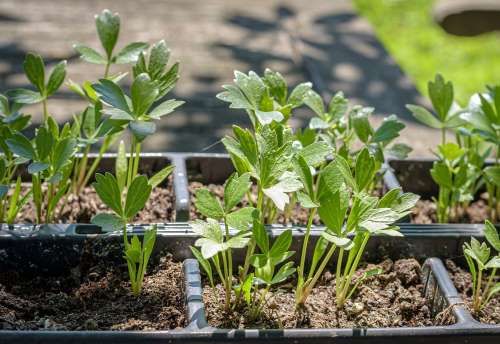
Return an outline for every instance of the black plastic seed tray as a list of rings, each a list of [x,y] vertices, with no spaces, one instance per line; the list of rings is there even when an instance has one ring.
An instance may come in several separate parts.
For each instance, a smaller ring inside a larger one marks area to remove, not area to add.
[[[370,240],[364,259],[370,261],[384,257],[398,258],[413,257],[425,262],[422,276],[427,296],[434,314],[448,307],[456,319],[455,325],[412,328],[293,329],[279,330],[264,330],[216,329],[208,326],[205,316],[201,290],[201,277],[197,261],[192,259],[189,247],[196,240],[196,236],[187,224],[158,225],[158,236],[154,254],[166,249],[179,261],[184,261],[185,291],[189,323],[184,329],[168,331],[27,331],[0,331],[0,343],[142,343],[146,342],[165,343],[217,343],[221,342],[270,343],[399,343],[403,341],[410,343],[421,343],[429,341],[440,343],[498,343],[500,339],[500,326],[483,325],[472,319],[451,281],[440,259],[427,257],[453,258],[460,255],[463,236],[451,231],[445,232],[433,231],[425,233],[412,227],[402,228],[405,238],[382,238],[375,236]],[[40,275],[65,273],[79,262],[85,242],[96,239],[122,242],[121,232],[103,234],[98,227],[90,225],[46,225],[39,228],[33,226],[1,227],[0,232],[0,271],[15,269],[19,272]],[[293,249],[299,249],[303,237],[300,229],[293,232]],[[272,226],[267,228],[274,237],[288,228]],[[130,226],[129,231],[141,235],[145,229],[142,225]],[[312,247],[320,234],[320,230],[313,230],[310,247]],[[243,256],[243,251],[235,253],[236,265]],[[116,260],[123,258],[117,255]]]

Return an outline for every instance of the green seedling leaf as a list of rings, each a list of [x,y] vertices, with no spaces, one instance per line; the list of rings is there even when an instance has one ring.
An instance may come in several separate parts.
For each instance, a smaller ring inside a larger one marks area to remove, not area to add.
[[[15,89],[7,91],[7,94],[12,101],[17,103],[24,104],[33,104],[41,102],[44,98],[40,93],[33,91],[25,89]]]
[[[254,216],[255,208],[251,207],[245,207],[228,214],[226,217],[227,224],[232,228],[236,229],[240,231],[245,231],[250,229],[253,222]]]
[[[303,157],[308,165],[315,167],[322,163],[326,161],[327,156],[331,153],[331,149],[329,145],[323,142],[316,142],[307,146],[300,150],[299,155]]]
[[[202,256],[201,252],[194,247],[190,246],[191,251],[193,255],[197,260],[202,267],[206,274],[209,279],[211,287],[212,286],[214,286],[213,275],[211,266],[209,261]]]
[[[118,186],[119,190],[123,190],[125,186],[127,177],[128,167],[128,161],[127,161],[125,144],[122,139],[119,144],[117,156],[115,163],[115,172]]]
[[[54,169],[57,171],[68,164],[73,156],[77,147],[77,143],[75,139],[71,138],[67,138],[62,140],[57,143],[54,152]]]
[[[433,128],[440,129],[444,128],[444,123],[440,122],[436,117],[423,107],[414,105],[406,105],[406,106],[412,113],[412,114],[417,120],[426,125]]]
[[[203,188],[196,191],[195,195],[196,197],[195,205],[197,210],[206,217],[218,220],[222,219],[224,215],[224,210],[221,205],[219,201],[212,195],[208,189]]]
[[[357,186],[356,190],[361,191],[367,189],[374,180],[375,175],[376,171],[375,166],[375,158],[371,157],[369,152],[367,148],[364,148],[358,155],[356,159],[355,174],[355,181]]]
[[[453,102],[454,96],[453,86],[450,81],[446,82],[440,74],[436,74],[434,82],[429,81],[428,86],[428,93],[434,108],[436,111],[441,122],[445,122]]]
[[[45,67],[44,62],[41,56],[33,53],[28,53],[23,64],[23,68],[26,75],[29,80],[38,90],[42,95],[45,90]]]
[[[227,213],[238,204],[245,195],[250,188],[251,185],[250,176],[247,172],[239,177],[235,174],[231,175],[226,183],[224,190],[224,211]]]
[[[156,129],[156,124],[152,122],[146,121],[134,121],[130,122],[129,127],[135,138],[140,142],[141,142],[147,137],[155,133]]]
[[[35,159],[36,155],[35,151],[30,141],[23,135],[19,133],[14,133],[10,138],[5,141],[12,153],[13,153],[19,156],[28,160],[32,160]]]
[[[66,66],[67,62],[65,60],[60,62],[59,62],[53,70],[49,77],[48,83],[47,84],[46,95],[49,96],[56,92],[60,87],[64,81],[64,80],[66,76]]]
[[[140,116],[147,113],[149,109],[159,94],[159,90],[156,82],[152,81],[148,74],[142,73],[135,78],[132,84],[131,89],[131,95],[132,105],[134,112],[136,116]]]
[[[309,90],[306,95],[304,99],[304,103],[316,113],[320,118],[315,118],[312,118],[322,121],[321,119],[324,116],[325,112],[324,106],[323,104],[323,100],[320,95],[313,90]],[[312,126],[309,126],[313,129],[324,129],[322,128],[316,128]],[[327,126],[323,128],[328,128],[328,124],[324,122]]]
[[[116,178],[112,174],[108,173],[104,175],[97,173],[95,177],[96,181],[92,184],[96,192],[99,196],[102,201],[117,214],[120,216],[124,215],[121,200],[121,191],[119,188]]]
[[[124,221],[119,217],[118,216],[113,214],[102,213],[96,215],[92,218],[91,223],[101,227],[101,229],[105,232],[115,231],[121,229],[126,225]]]
[[[161,183],[172,173],[175,168],[175,166],[174,165],[170,165],[165,167],[154,175],[149,179],[149,183],[152,188],[155,188]]]
[[[386,142],[391,141],[399,136],[400,131],[405,128],[405,124],[398,120],[397,116],[391,115],[383,120],[382,124],[375,132],[371,140],[373,142]]]
[[[97,94],[99,94],[101,100],[105,103],[126,113],[131,113],[130,109],[124,94],[121,88],[117,84],[112,81],[105,79],[100,79],[98,84],[94,84],[92,87]]]
[[[494,249],[498,252],[500,252],[500,238],[498,230],[496,228],[490,221],[486,220],[485,222],[484,233],[487,240]]]
[[[28,173],[33,174],[39,173],[43,171],[44,171],[50,167],[50,164],[41,162],[34,162],[29,165],[28,166]]]
[[[278,111],[265,111],[255,110],[255,114],[261,125],[267,125],[272,123],[273,121],[278,123],[284,120],[284,117],[282,113]]]
[[[139,175],[134,178],[127,192],[126,200],[125,205],[125,210],[124,214],[127,219],[131,219],[141,210],[142,210],[146,203],[149,198],[152,189],[150,184],[148,182],[147,177]]]
[[[173,112],[176,108],[184,104],[186,102],[172,99],[170,99],[155,107],[149,114],[149,116],[153,118],[158,119]]]
[[[293,89],[289,97],[288,102],[292,107],[293,108],[295,108],[301,106],[304,102],[307,97],[308,94],[311,89],[312,85],[310,82],[306,82],[298,85]]]
[[[116,44],[118,38],[120,27],[120,19],[117,13],[113,14],[108,10],[104,9],[101,14],[96,16],[95,19],[98,35],[107,55],[109,61],[112,56],[112,52]]]
[[[143,42],[133,42],[124,47],[121,51],[119,51],[113,61],[118,64],[124,64],[136,62],[141,52],[148,48],[148,44]]]
[[[107,63],[107,59],[100,54],[100,53],[96,51],[92,48],[82,44],[76,44],[72,47],[80,54],[80,58],[87,62],[95,64],[105,65]]]
[[[351,117],[353,127],[356,134],[360,140],[364,143],[368,143],[370,138],[373,134],[373,130],[368,120],[368,116],[371,115],[374,109],[372,108],[366,108],[356,107],[353,109],[354,113]]]

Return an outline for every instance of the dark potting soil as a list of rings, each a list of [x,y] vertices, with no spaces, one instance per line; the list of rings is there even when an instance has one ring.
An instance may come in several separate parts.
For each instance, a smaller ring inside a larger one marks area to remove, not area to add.
[[[79,195],[69,194],[65,203],[62,199],[56,208],[54,215],[54,223],[89,223],[94,215],[103,212],[110,212],[109,208],[103,204],[93,188],[91,187],[85,187]],[[152,223],[173,222],[175,215],[175,195],[170,182],[167,188],[158,187],[152,190],[151,195],[144,208],[136,217],[132,222],[139,223]],[[36,209],[33,202],[29,201],[18,214],[16,222],[21,223],[36,223]]]
[[[457,216],[451,216],[449,222],[452,223],[484,223],[485,219],[489,219],[489,208],[486,201],[483,198],[470,203],[468,207],[464,209],[461,208],[457,209]],[[418,224],[426,224],[437,223],[437,206],[435,202],[430,200],[419,200],[413,209],[411,215],[411,222]]]
[[[497,293],[482,310],[478,313],[473,312],[471,307],[472,301],[472,278],[470,273],[456,265],[452,260],[447,260],[446,263],[451,278],[457,290],[461,293],[465,303],[471,312],[475,319],[483,323],[490,324],[500,324],[500,294]],[[483,283],[487,283],[485,279]]]
[[[332,328],[375,327],[430,326],[438,324],[454,323],[454,319],[448,311],[432,318],[430,307],[423,293],[424,286],[421,282],[421,266],[416,260],[412,259],[399,260],[394,262],[389,258],[378,264],[366,264],[357,271],[355,281],[364,271],[372,269],[377,265],[383,269],[383,274],[368,278],[360,285],[351,299],[347,301],[343,309],[338,309],[335,303],[335,278],[331,272],[325,272],[318,286],[314,288],[305,305],[305,309],[299,313],[295,311],[294,298],[294,292],[291,284],[282,285],[279,289],[269,293],[261,318],[254,321],[248,320],[244,306],[229,313],[219,308],[224,304],[224,293],[221,285],[217,285],[216,297],[208,285],[204,289],[204,298],[208,321],[213,326],[221,328]]]
[[[106,259],[109,252],[121,248],[116,244],[101,246],[102,250],[95,254],[84,254],[80,264],[67,275],[58,277],[38,276],[32,278],[21,276],[15,271],[7,272],[3,271],[0,277],[0,329],[8,330],[165,330],[184,327],[186,321],[185,314],[183,272],[181,263],[175,262],[169,254],[162,254],[150,260],[148,272],[144,280],[142,293],[137,297],[132,294],[125,261],[121,259],[115,263],[112,258]]]

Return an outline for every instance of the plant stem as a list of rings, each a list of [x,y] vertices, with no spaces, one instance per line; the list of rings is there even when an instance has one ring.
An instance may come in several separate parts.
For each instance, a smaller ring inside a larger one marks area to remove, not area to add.
[[[308,296],[314,287],[322,273],[328,262],[331,258],[336,249],[336,245],[332,244],[326,256],[325,256],[310,282],[309,282],[304,290],[301,294],[299,299],[297,300],[296,301],[296,306],[304,304]]]
[[[134,155],[135,141],[135,137],[132,137],[130,149],[128,164],[127,173],[127,182],[126,184],[127,188],[130,187],[132,181],[133,175],[132,177],[134,166]]]
[[[47,100],[45,99],[42,101],[43,113],[44,124],[47,128],[48,119],[49,115],[48,111]]]
[[[310,232],[313,220],[316,212],[316,208],[313,208],[309,210],[309,216],[306,229],[306,234],[305,232],[302,248],[300,264],[297,271],[299,282],[303,282],[304,279],[305,261],[309,238],[310,236]]]
[[[86,186],[93,175],[99,164],[105,152],[109,147],[112,141],[112,136],[107,136],[104,140],[99,151],[98,155],[94,160],[83,181],[79,187],[79,189],[80,189]]]
[[[441,143],[444,144],[445,144],[446,140],[446,130],[447,129],[443,128],[441,130]]]
[[[362,256],[366,245],[370,236],[369,233],[364,233],[363,241],[360,246],[357,250],[354,261],[351,266],[350,264],[348,276],[346,277],[343,276],[341,280],[342,282],[342,286],[340,295],[337,295],[337,305],[339,308],[343,306],[347,298],[346,297],[348,294],[349,288],[353,275],[356,270],[360,260]],[[348,264],[346,267],[349,265],[349,261]],[[335,277],[338,279],[338,276]]]
[[[108,60],[105,67],[104,75],[104,79],[107,79],[109,74],[109,71],[111,63],[110,60]]]
[[[481,293],[482,275],[482,271],[483,270],[479,269],[477,278],[476,287],[476,288],[474,292],[474,298],[473,307],[475,312],[477,313],[480,311],[481,307],[481,300],[482,296]]]

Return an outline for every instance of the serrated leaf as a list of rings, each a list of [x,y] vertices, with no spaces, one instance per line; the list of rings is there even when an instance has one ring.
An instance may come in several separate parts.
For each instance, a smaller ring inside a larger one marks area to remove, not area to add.
[[[117,13],[113,14],[108,10],[104,9],[101,14],[95,17],[96,26],[99,38],[106,52],[109,60],[111,58],[113,50],[116,44],[118,38],[120,27],[120,19]]]
[[[323,100],[319,94],[312,90],[309,90],[306,95],[304,99],[304,103],[316,113],[320,117],[324,116],[325,112],[323,101]],[[311,128],[315,129],[315,128],[311,126]],[[320,120],[320,118],[317,119]],[[312,119],[311,122],[312,124]]]
[[[54,169],[57,171],[69,163],[75,152],[77,144],[75,139],[71,138],[67,138],[58,142],[54,150]]]
[[[72,47],[80,54],[80,58],[87,62],[95,64],[105,65],[107,62],[106,58],[104,57],[98,52],[92,48],[82,44],[76,44]]]
[[[132,84],[131,88],[131,92],[132,108],[137,117],[147,113],[151,106],[158,96],[159,92],[156,82],[152,81],[148,74],[142,73],[135,78]]]
[[[47,96],[49,96],[56,92],[60,87],[64,81],[64,80],[66,76],[66,66],[67,62],[65,60],[60,62],[59,62],[52,71],[50,75],[48,80],[46,92]]]
[[[196,208],[200,213],[209,218],[220,220],[224,215],[224,211],[219,201],[212,195],[208,189],[202,188],[204,189],[198,189],[195,194],[196,198],[195,203]]]
[[[298,85],[293,89],[290,95],[288,100],[288,104],[289,104],[294,108],[301,106],[304,102],[306,98],[306,96],[311,89],[312,85],[310,82],[306,82]]]
[[[23,64],[23,68],[26,75],[29,80],[38,90],[43,95],[45,88],[45,68],[43,60],[41,56],[37,54],[28,53]]]
[[[156,187],[166,179],[173,171],[175,167],[174,165],[170,165],[165,167],[158,172],[149,179],[149,183],[153,189]]]
[[[115,57],[114,62],[118,64],[124,64],[136,62],[138,58],[140,53],[148,47],[148,44],[143,42],[134,42],[127,45],[119,51]]]
[[[423,107],[414,105],[406,105],[407,108],[411,111],[414,118],[415,118],[422,123],[428,126],[433,128],[440,129],[444,127],[444,123],[443,123]]]
[[[131,131],[135,137],[139,142],[143,141],[145,138],[155,133],[156,129],[156,125],[154,122],[144,121],[133,121],[129,123],[129,127]]]
[[[287,230],[280,234],[274,242],[269,251],[269,256],[272,257],[279,257],[283,254],[288,251],[292,242],[292,234],[291,230]]]
[[[363,143],[367,143],[373,134],[373,130],[369,122],[368,117],[373,111],[373,108],[358,108],[353,109],[354,113],[351,116],[352,125],[357,136]]]
[[[375,168],[375,161],[373,157],[371,157],[369,152],[367,148],[364,148],[358,155],[356,159],[355,174],[355,179],[358,191],[364,190],[368,188],[374,180],[376,171]]]
[[[124,94],[120,87],[112,81],[105,79],[100,79],[98,84],[95,84],[91,87],[100,95],[100,99],[105,103],[113,107],[121,110],[125,112],[130,113],[131,111],[128,104]]]
[[[395,114],[383,119],[381,126],[375,131],[371,140],[373,142],[386,142],[391,141],[399,136],[400,131],[405,128],[405,124],[400,121]]]
[[[428,93],[434,108],[436,111],[441,121],[441,122],[445,122],[447,116],[452,105],[454,97],[453,86],[451,82],[445,82],[444,78],[440,74],[436,74],[434,82],[430,81],[428,83]]]
[[[500,253],[500,238],[498,230],[496,228],[490,221],[486,220],[485,222],[484,233],[486,238],[488,242],[496,251]]]
[[[35,174],[44,171],[51,166],[49,165],[51,164],[40,162],[34,162],[29,165],[28,166],[28,173],[33,174]]]
[[[91,223],[100,226],[104,232],[107,232],[114,231],[122,229],[125,225],[125,224],[121,218],[113,214],[103,213],[101,213],[96,215],[91,219]]]
[[[225,212],[228,212],[238,204],[247,192],[251,186],[250,175],[246,173],[238,177],[235,173],[230,177],[226,183],[224,190],[224,206]]]
[[[304,158],[308,165],[315,167],[324,162],[325,162],[327,157],[332,151],[329,145],[323,142],[315,142],[305,147],[299,151],[299,155]]]
[[[21,157],[29,160],[33,160],[36,156],[35,151],[30,141],[23,135],[19,133],[14,133],[10,138],[5,141],[12,153],[13,153]]]
[[[245,207],[228,214],[226,217],[227,224],[232,228],[236,229],[240,231],[244,231],[250,229],[254,219],[255,208],[251,207]]]
[[[126,183],[128,168],[128,161],[127,161],[125,144],[122,139],[119,144],[117,156],[115,163],[115,171],[118,187],[121,191],[124,189]]]
[[[124,214],[127,219],[132,219],[139,211],[143,209],[150,195],[152,189],[148,182],[147,177],[140,175],[134,178],[130,186],[127,191]]]
[[[282,113],[278,111],[265,111],[255,110],[255,114],[258,120],[261,125],[266,125],[270,124],[274,121],[279,123],[280,122],[284,120],[284,117]]]
[[[122,217],[123,211],[121,201],[121,192],[118,186],[116,178],[111,174],[107,172],[104,176],[98,172],[95,177],[96,181],[92,184],[96,192],[102,201],[117,214]]]
[[[184,104],[186,102],[173,99],[170,99],[164,102],[163,102],[152,110],[149,114],[150,117],[158,119],[163,116],[167,115],[171,113],[178,107]]]
[[[306,194],[302,192],[298,191],[297,194],[297,198],[302,207],[305,208],[309,209],[311,208],[315,208],[319,207],[319,204],[315,202]]]
[[[25,89],[15,89],[7,91],[7,94],[12,101],[17,103],[24,104],[33,104],[41,102],[45,98],[38,92],[37,92]]]

